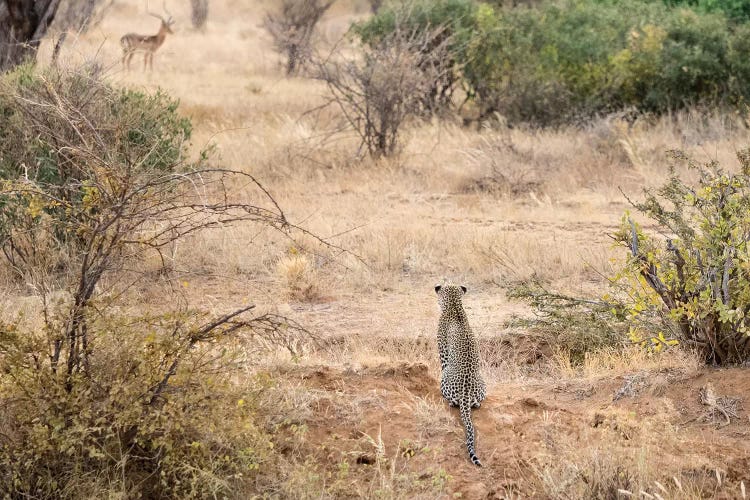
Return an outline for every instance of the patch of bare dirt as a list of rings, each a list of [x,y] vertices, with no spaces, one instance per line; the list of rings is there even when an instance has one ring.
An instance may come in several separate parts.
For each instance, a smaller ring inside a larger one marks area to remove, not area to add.
[[[488,398],[473,415],[478,437],[478,453],[485,467],[477,468],[468,461],[459,414],[441,399],[438,384],[424,364],[407,362],[362,368],[337,369],[325,366],[297,368],[282,374],[312,390],[333,392],[352,401],[377,393],[383,405],[363,405],[356,419],[343,421],[330,411],[320,411],[309,421],[308,450],[321,463],[333,467],[344,459],[354,468],[375,468],[377,450],[366,443],[381,442],[384,454],[405,470],[426,478],[440,468],[451,476],[445,495],[460,493],[462,499],[505,498],[516,494],[537,499],[550,496],[539,475],[547,467],[552,467],[555,456],[599,450],[627,456],[648,451],[650,464],[658,467],[665,485],[700,481],[719,497],[730,498],[739,494],[741,481],[750,486],[750,423],[747,410],[738,403],[729,422],[706,420],[707,408],[700,391],[710,385],[714,392],[739,402],[750,400],[750,379],[747,368],[707,369],[693,376],[678,373],[639,373],[627,376],[564,382],[503,384],[490,388]]]

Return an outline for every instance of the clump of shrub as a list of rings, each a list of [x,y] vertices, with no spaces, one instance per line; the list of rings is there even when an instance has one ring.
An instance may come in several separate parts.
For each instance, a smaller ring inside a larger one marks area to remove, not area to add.
[[[103,81],[95,68],[72,71],[53,69],[38,74],[27,66],[0,77],[0,263],[16,277],[16,285],[35,297],[34,315],[0,318],[0,497],[75,498],[114,495],[130,497],[221,497],[251,487],[254,476],[274,460],[270,436],[256,422],[254,401],[262,385],[229,383],[256,346],[295,346],[307,335],[295,323],[273,315],[255,313],[252,304],[213,314],[189,307],[167,286],[163,302],[146,307],[142,314],[126,316],[128,290],[144,276],[138,264],[186,235],[235,222],[255,223],[285,231],[293,228],[268,193],[259,184],[257,205],[235,197],[228,186],[240,179],[258,184],[248,175],[211,166],[205,153],[195,162],[186,158],[191,123],[179,115],[176,102],[164,93],[150,94],[116,88]]]
[[[308,255],[299,252],[296,248],[291,248],[289,252],[276,263],[276,268],[277,274],[285,286],[288,294],[291,299],[300,300],[311,300],[318,297],[321,293],[318,274],[314,261]]]
[[[353,25],[352,32],[369,48],[380,48],[397,40],[394,34],[400,32],[422,43],[414,44],[413,51],[416,55],[413,70],[421,74],[427,82],[420,97],[421,104],[425,113],[435,113],[447,110],[452,104],[454,93],[460,85],[460,69],[462,61],[456,57],[462,54],[461,46],[467,43],[473,22],[474,3],[470,0],[443,0],[435,2],[390,3],[387,8],[381,9],[378,14],[366,22]]]
[[[645,311],[659,312],[668,319],[669,330],[662,334],[662,338],[673,339],[702,353],[707,363],[721,364],[747,362],[750,358],[750,277],[746,270],[750,255],[750,150],[738,152],[741,170],[735,173],[723,170],[717,163],[699,164],[678,151],[671,152],[674,159],[685,164],[700,176],[696,185],[687,183],[673,171],[671,177],[658,191],[646,193],[645,201],[634,204],[635,208],[650,219],[665,237],[649,237],[630,217],[625,217],[621,229],[614,237],[629,248],[631,256],[627,266],[616,278],[629,292],[631,316],[636,316]],[[635,342],[641,341],[641,331],[632,327],[629,334]]]
[[[378,39],[398,25],[424,30],[440,26],[450,33],[449,58],[469,98],[476,100],[482,119],[499,112],[510,124],[522,122],[545,126],[580,122],[593,116],[628,109],[651,113],[660,113],[700,104],[715,106],[735,106],[743,104],[750,96],[748,67],[745,55],[748,25],[732,23],[722,11],[708,12],[643,0],[613,1],[609,0],[547,1],[532,6],[504,7],[464,0],[442,0],[436,2],[418,1],[407,8],[395,6],[381,9],[375,17],[355,27],[355,31],[366,44]]]
[[[671,153],[672,158],[698,174],[698,181],[694,184],[687,182],[673,170],[669,180],[659,189],[645,192],[645,201],[632,203],[635,209],[648,218],[657,236],[648,235],[627,213],[613,239],[628,249],[628,259],[618,273],[610,278],[611,292],[600,298],[587,299],[549,292],[539,285],[516,287],[510,295],[528,301],[536,313],[535,318],[523,320],[524,324],[546,331],[556,344],[564,347],[576,357],[605,345],[628,343],[639,345],[651,351],[660,351],[679,345],[699,353],[708,364],[747,363],[750,359],[750,275],[747,270],[750,259],[750,149],[738,152],[740,172],[728,172],[715,162],[700,165],[678,150]]]
[[[264,21],[264,26],[273,39],[276,50],[280,53],[285,55],[287,60],[286,69],[287,75],[294,75],[310,61],[313,49],[313,37],[317,25],[321,18],[334,2],[334,0],[281,0],[279,10],[268,13]]]
[[[338,106],[349,125],[357,132],[361,139],[360,147],[365,147],[370,155],[376,157],[392,155],[398,151],[402,127],[408,119],[421,116],[439,102],[448,90],[440,84],[448,74],[443,62],[448,56],[448,42],[442,29],[416,31],[400,26],[364,47],[362,56],[326,60],[319,63],[317,76],[327,84],[331,98],[329,103]]]

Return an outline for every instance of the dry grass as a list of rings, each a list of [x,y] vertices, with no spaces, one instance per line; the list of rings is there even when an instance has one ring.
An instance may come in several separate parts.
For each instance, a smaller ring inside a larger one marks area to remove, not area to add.
[[[534,339],[503,327],[510,315],[525,312],[522,306],[508,302],[500,286],[534,276],[563,290],[602,293],[614,259],[623,257],[607,238],[627,206],[620,190],[637,197],[642,187],[658,186],[667,174],[664,150],[682,148],[699,159],[715,159],[734,167],[732,152],[745,145],[749,130],[736,118],[688,113],[630,124],[616,117],[597,121],[584,129],[549,131],[514,129],[475,130],[447,122],[411,123],[405,135],[405,150],[397,157],[375,161],[358,157],[353,133],[338,130],[342,118],[333,109],[307,114],[324,102],[322,84],[302,78],[286,79],[259,21],[270,0],[214,2],[205,34],[189,30],[188,2],[169,5],[179,24],[156,55],[153,74],[120,71],[117,38],[127,31],[149,31],[140,1],[119,1],[99,28],[65,46],[62,61],[98,58],[116,83],[151,90],[160,87],[181,98],[181,109],[195,121],[194,152],[212,143],[222,165],[254,174],[271,191],[290,219],[351,253],[327,250],[313,240],[294,241],[250,225],[227,227],[203,234],[174,249],[173,264],[190,283],[185,293],[201,306],[212,308],[247,300],[292,316],[321,336],[321,345],[298,361],[302,366],[322,365],[358,369],[402,361],[424,363],[437,381],[439,370],[434,334],[438,315],[432,285],[444,281],[461,282],[470,288],[464,302],[481,347],[490,393],[502,393],[504,383],[592,383],[638,371],[696,373],[701,367],[694,355],[676,350],[654,357],[638,349],[596,353],[575,367],[564,354],[538,358]],[[664,482],[681,464],[663,461],[652,446],[655,435],[667,449],[677,437],[669,424],[658,420],[636,430],[626,445],[617,430],[589,429],[578,441],[595,440],[599,445],[584,449],[565,433],[571,431],[549,415],[538,424],[551,437],[548,451],[535,462],[534,479],[545,496],[571,498],[600,495],[615,499],[618,490],[680,499],[707,492],[718,483],[710,475]],[[281,497],[323,497],[333,491],[398,498],[408,476],[400,448],[384,447],[382,436],[365,435],[361,450],[380,456],[372,477],[362,484],[343,473],[324,477],[305,458],[299,442],[289,437],[289,461],[281,465],[288,482],[265,485]],[[345,421],[354,423],[363,410],[387,404],[374,397],[319,392],[288,383],[268,392],[266,404],[279,413],[269,416],[269,426],[302,429],[323,404]],[[425,444],[435,435],[456,432],[456,421],[441,401],[414,395],[400,410],[412,414]],[[368,12],[365,1],[341,1],[323,18],[321,38],[330,45],[339,39],[351,20]],[[3,296],[3,317],[32,310],[34,299],[19,295],[17,287]],[[288,368],[289,359],[279,355],[247,370]],[[442,494],[445,483],[437,471],[432,489],[411,491],[415,495]],[[133,308],[154,299],[154,293],[134,294]],[[634,428],[626,414],[617,414],[617,428]],[[234,187],[249,198],[256,195],[246,186]]]
[[[596,379],[606,377],[619,376],[630,373],[637,369],[649,372],[655,372],[660,370],[677,372],[689,375],[697,373],[703,365],[695,354],[681,349],[674,349],[666,353],[651,353],[635,346],[623,350],[608,349],[587,355],[580,366],[571,364],[570,356],[562,352],[554,353],[553,358],[553,371],[563,377],[568,378]]]

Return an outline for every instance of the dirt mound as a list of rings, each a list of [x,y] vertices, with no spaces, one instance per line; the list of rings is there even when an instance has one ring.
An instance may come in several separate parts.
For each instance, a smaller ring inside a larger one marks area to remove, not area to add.
[[[403,362],[394,364],[384,364],[358,369],[351,368],[339,370],[326,366],[321,366],[310,369],[299,370],[295,373],[311,387],[328,390],[340,390],[343,385],[347,392],[357,390],[368,391],[398,391],[407,390],[415,394],[423,395],[435,390],[437,386],[436,381],[429,375],[427,365],[422,363],[411,363]]]
[[[503,498],[517,494],[538,498],[566,495],[604,496],[634,487],[635,479],[626,475],[627,463],[640,461],[649,467],[648,476],[659,483],[654,492],[665,490],[677,497],[689,487],[694,491],[727,498],[739,495],[741,480],[750,487],[750,452],[748,412],[741,405],[750,398],[750,378],[746,369],[706,370],[692,376],[677,372],[638,372],[626,376],[555,383],[515,383],[490,387],[488,398],[473,415],[478,437],[478,454],[486,467],[478,468],[468,462],[460,416],[440,398],[439,385],[423,363],[399,363],[360,368],[337,369],[322,366],[296,369],[284,374],[327,398],[327,405],[319,405],[308,423],[308,452],[320,462],[334,468],[343,463],[382,484],[383,463],[415,480],[435,485],[439,478],[447,478],[438,496],[460,493],[461,498]],[[712,407],[701,395],[708,386],[715,394]],[[734,402],[730,412],[717,406]],[[577,480],[583,486],[572,489]],[[435,495],[434,489],[423,496]]]

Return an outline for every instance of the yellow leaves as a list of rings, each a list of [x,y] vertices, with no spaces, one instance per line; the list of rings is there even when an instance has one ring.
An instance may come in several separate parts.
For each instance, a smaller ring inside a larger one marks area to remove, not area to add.
[[[662,49],[664,40],[666,39],[667,33],[663,28],[650,24],[643,27],[644,38],[641,42],[641,48],[644,52],[653,53],[659,53]]]
[[[30,217],[35,218],[39,217],[43,212],[46,207],[46,205],[41,197],[36,195],[32,195],[29,200],[28,209],[28,213]]]
[[[679,341],[675,339],[666,337],[663,331],[660,331],[654,336],[644,338],[642,336],[637,328],[630,327],[628,333],[629,340],[634,344],[637,344],[651,353],[657,353],[667,348],[675,346],[679,344]]]
[[[654,352],[661,352],[665,347],[669,347],[673,346],[678,345],[679,342],[675,339],[667,339],[664,334],[661,330],[657,335],[658,336],[650,338],[651,344],[650,348]]]
[[[95,186],[88,184],[84,184],[82,188],[83,194],[82,199],[82,203],[84,210],[91,211],[98,207],[101,203],[101,195],[99,189]]]
[[[638,343],[642,342],[642,339],[638,331],[638,329],[631,326],[628,331],[628,337],[632,343]]]

